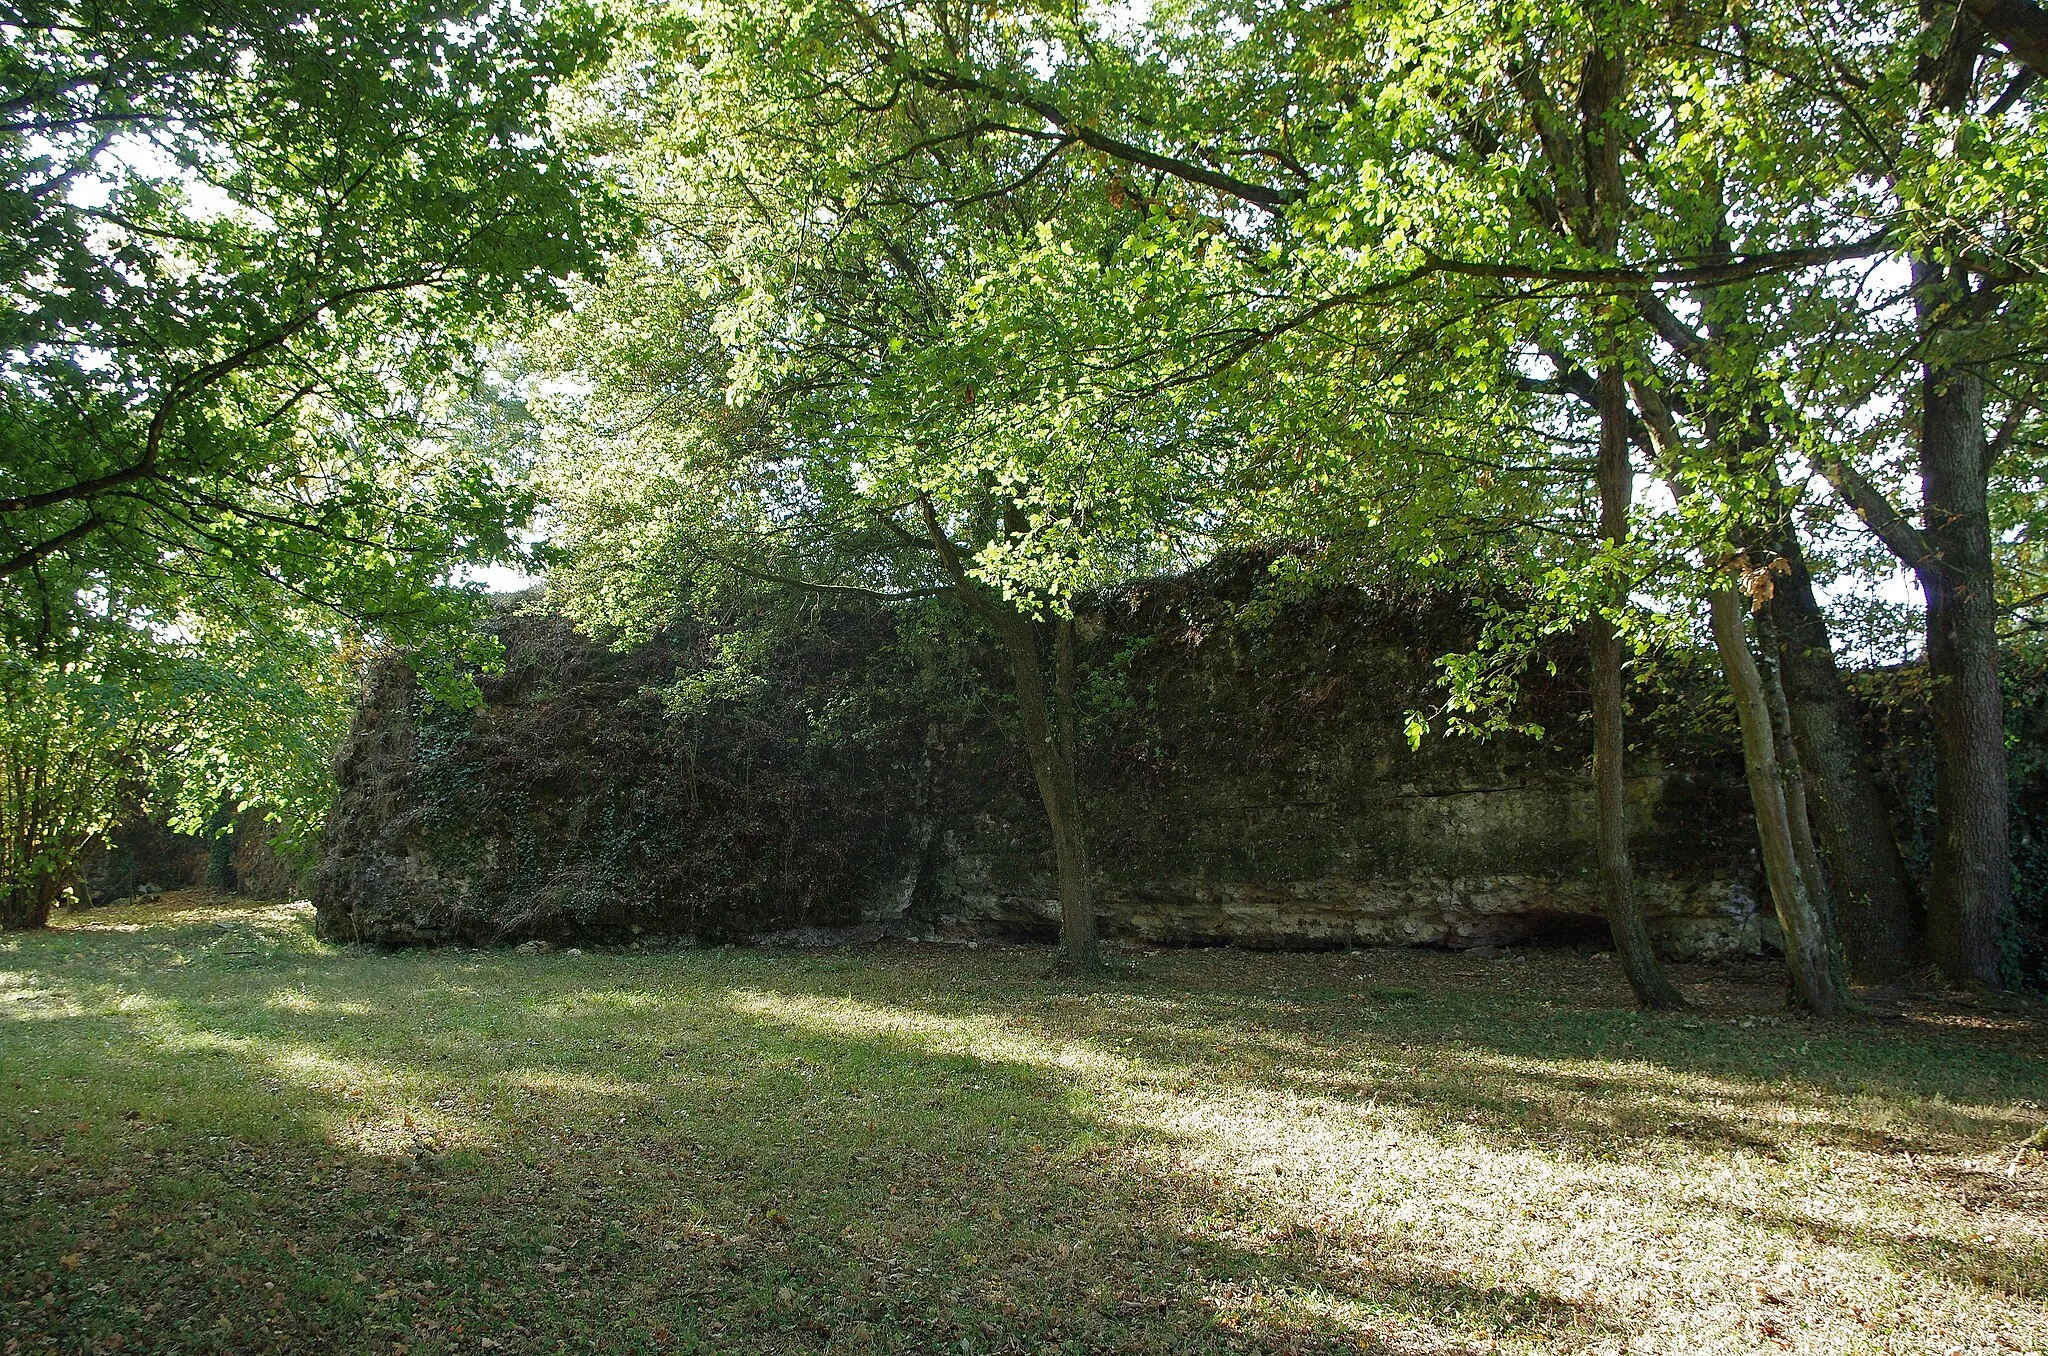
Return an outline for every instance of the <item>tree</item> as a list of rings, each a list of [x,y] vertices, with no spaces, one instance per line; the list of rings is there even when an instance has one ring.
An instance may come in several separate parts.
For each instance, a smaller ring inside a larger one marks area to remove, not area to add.
[[[1009,660],[1020,738],[1051,827],[1067,963],[1083,973],[1100,966],[1078,779],[1073,598],[1083,589],[1197,558],[1204,537],[1195,505],[1205,444],[1199,411],[1131,400],[1132,373],[1092,364],[1155,305],[1197,308],[1210,293],[1178,266],[1197,256],[1179,248],[1152,260],[1127,213],[1079,197],[1042,147],[984,126],[984,114],[902,80],[885,53],[901,42],[1027,58],[1017,31],[970,14],[943,15],[935,25],[828,8],[735,5],[651,16],[623,68],[593,90],[592,122],[626,130],[617,153],[649,231],[557,335],[553,364],[576,377],[558,403],[556,598],[586,621],[646,629],[722,581],[751,581],[902,602],[947,595],[992,632]],[[1159,234],[1204,229],[1162,215]]]
[[[74,600],[113,593],[171,614],[242,579],[395,625],[434,623],[437,582],[452,563],[505,551],[517,501],[487,461],[431,446],[443,398],[492,318],[559,298],[561,281],[598,260],[611,215],[582,161],[566,154],[545,118],[549,90],[603,55],[605,28],[576,3],[522,6],[367,0],[337,8],[137,1],[58,3],[7,8],[0,80],[0,278],[10,298],[0,335],[0,614],[15,643],[45,640],[71,624]]]
[[[1742,11],[1629,3],[1556,13],[1510,3],[1477,9],[1394,3],[1347,15],[1228,3],[1167,16],[1153,31],[1176,45],[1152,57],[1100,56],[1084,35],[1059,50],[1048,74],[904,59],[924,85],[997,100],[1089,151],[1236,200],[1245,224],[1277,218],[1291,243],[1341,251],[1351,276],[1323,294],[1334,314],[1449,278],[1471,280],[1466,314],[1498,309],[1528,317],[1524,361],[1551,360],[1548,382],[1589,400],[1608,426],[1610,450],[1627,411],[1611,395],[1622,353],[1680,422],[1698,424],[1719,400],[1754,401],[1755,387],[1775,388],[1776,431],[1798,440],[1727,487],[1738,502],[1780,503],[1783,479],[1825,468],[1848,497],[1884,458],[1840,446],[1873,400],[1885,402],[1901,339],[1894,305],[1870,299],[1872,267],[1914,252],[1947,260],[1941,240],[1972,238],[1956,222],[1998,223],[1979,263],[1966,247],[1942,268],[1983,281],[1972,303],[1935,306],[1923,260],[1911,345],[2012,353],[2011,330],[1986,348],[1972,325],[1990,299],[2024,290],[2031,215],[2016,205],[1997,218],[1986,204],[2027,202],[2035,139],[2022,80],[2009,81],[1975,126],[1912,117],[1910,93],[1941,70],[1979,75],[1974,40],[1935,9],[1928,40],[1900,47],[1901,9],[1837,17],[1797,3]],[[1945,784],[1976,789],[1945,797],[1937,950],[1975,949],[1980,978],[1995,927],[2003,841],[1992,822],[2002,798],[1995,734],[1995,611],[1982,485],[1923,458],[1932,523],[1956,539],[1915,557],[1930,594],[1929,659],[1942,678]],[[1796,530],[1781,511],[1763,511],[1744,534],[1768,533],[1795,576],[1781,604],[1792,735],[1814,761],[1818,811],[1855,911],[1861,968],[1881,978],[1910,963],[1912,895],[1863,760],[1854,756]],[[1696,324],[1710,293],[1757,282],[1765,363],[1747,383],[1730,383]],[[1944,437],[1943,401],[1968,400],[1970,360],[1952,354],[1931,360],[1943,377],[1901,404],[1929,408],[1928,438]],[[1982,443],[1982,412],[1956,423]],[[1620,490],[1619,459],[1610,455],[1606,485]],[[1964,447],[1951,470],[1984,465]],[[1897,58],[1922,53],[1917,76]],[[1542,297],[1548,314],[1516,304]]]
[[[1898,434],[1929,393],[1898,384],[1907,366],[2022,373],[2032,247],[2026,194],[2038,137],[2022,80],[1959,131],[1964,177],[1922,113],[1923,51],[1975,73],[1976,48],[1956,36],[1902,45],[1903,9],[1841,15],[1801,2],[1685,8],[1642,0],[1568,7],[1397,0],[1341,11],[1239,0],[1154,8],[1147,24],[1115,30],[1070,11],[761,3],[654,16],[604,108],[655,227],[641,279],[608,290],[579,341],[593,409],[629,412],[682,468],[669,520],[738,573],[783,561],[810,583],[902,593],[947,587],[1016,640],[1020,692],[1045,692],[1042,637],[1010,620],[1060,617],[1072,589],[1141,564],[1199,554],[1217,531],[1257,522],[1289,535],[1286,515],[1217,488],[1286,482],[1288,506],[1374,484],[1362,533],[1426,543],[1431,508],[1474,505],[1473,525],[1521,519],[1541,596],[1587,630],[1593,663],[1602,868],[1615,934],[1642,1002],[1672,1003],[1630,899],[1622,802],[1626,640],[1713,599],[1781,915],[1817,945],[1795,947],[1796,988],[1824,1011],[1839,1002],[1825,877],[1800,804],[1819,821],[1860,975],[1888,978],[1912,963],[1914,898],[1853,724],[1813,585],[1840,496],[1895,542]],[[1936,259],[1998,305],[1917,309],[1880,276],[1907,257]],[[1029,739],[1058,840],[1063,802],[1055,718]],[[1988,535],[1975,504],[1942,501],[1940,530]],[[1987,765],[1980,731],[1954,735],[1955,767]],[[1760,615],[1728,615],[1729,588],[1759,581]],[[1935,910],[1943,945],[1974,935],[1958,910]],[[1495,477],[1485,445],[1504,431],[1518,467]],[[1674,491],[1670,508],[1636,501],[1645,473]],[[1949,798],[1944,822],[1961,827],[1986,813]],[[2006,422],[2030,430],[2029,400],[2012,391]],[[1292,521],[1321,529],[1342,516],[1317,506]],[[1980,875],[1997,854],[1961,846]],[[1961,545],[1929,558],[1960,569]]]
[[[347,727],[356,691],[351,637],[280,600],[237,625],[194,618],[174,640],[150,635],[130,618],[100,619],[38,649],[0,654],[0,930],[43,927],[64,891],[76,883],[78,858],[87,845],[139,802],[160,804],[176,829],[198,833],[225,811],[260,810],[288,844],[302,844],[318,831],[331,790],[330,759]]]
[[[152,724],[136,712],[130,694],[81,665],[34,666],[9,658],[0,670],[0,931],[43,927],[69,880],[76,858],[91,838],[112,823],[124,785],[139,777]]]
[[[1970,220],[1950,211],[1917,225],[1910,266],[1920,372],[1918,466],[1922,487],[1922,521],[1916,532],[1885,504],[1874,504],[1885,541],[1916,574],[1926,596],[1928,663],[1935,734],[1937,828],[1930,917],[1934,957],[1954,983],[2000,984],[2000,933],[2010,908],[2011,864],[2003,695],[1999,674],[1998,607],[1988,489],[1994,456],[1985,425],[1989,367],[1985,330],[2028,289],[2037,270],[2012,263],[2031,254],[2040,229],[2029,220],[1987,215]],[[1906,162],[1931,178],[2005,178],[2014,168],[2045,169],[2039,124],[2014,135],[1996,111],[2004,93],[1980,102],[1982,30],[1972,9],[1943,16],[1939,7],[1925,4],[1915,73],[1922,97],[1919,139],[1958,138],[1966,167],[1937,143]],[[1898,186],[1909,201],[1940,188],[1908,172]]]
[[[449,583],[458,566],[508,554],[527,505],[490,433],[505,406],[484,378],[479,353],[498,319],[562,301],[565,281],[596,263],[614,232],[615,207],[546,119],[550,89],[603,57],[608,30],[586,7],[365,1],[334,7],[55,2],[0,10],[0,284],[10,301],[0,322],[0,639],[7,668],[8,716],[0,741],[10,800],[0,809],[5,925],[40,925],[81,848],[124,795],[160,793],[195,827],[222,804],[256,805],[301,837],[324,801],[326,751],[351,688],[338,656],[361,640],[444,642],[424,662],[439,679],[482,652],[470,633],[476,592]]]

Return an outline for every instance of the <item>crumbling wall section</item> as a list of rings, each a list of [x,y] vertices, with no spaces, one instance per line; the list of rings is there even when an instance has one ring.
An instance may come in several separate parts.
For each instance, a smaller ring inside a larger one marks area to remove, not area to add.
[[[1048,834],[999,681],[1002,667],[984,640],[964,639],[948,663],[900,644],[901,614],[860,607],[832,610],[779,643],[752,696],[683,718],[662,704],[658,689],[716,662],[717,638],[688,626],[624,654],[588,641],[557,617],[509,609],[498,624],[508,663],[470,712],[430,703],[395,660],[377,674],[338,766],[340,786],[316,896],[324,936],[390,945],[937,932],[959,936],[1052,935],[1058,914]],[[1434,659],[1471,635],[1455,603],[1325,594],[1287,605],[1258,625],[1244,620],[1254,572],[1221,570],[1161,581],[1100,601],[1080,622],[1090,686],[1083,796],[1106,931],[1151,943],[1310,947],[1386,944],[1467,947],[1604,940],[1593,862],[1593,802],[1576,657],[1529,686],[1517,721],[1543,730],[1478,740],[1433,736],[1410,748],[1407,713],[1440,704]],[[1629,785],[1640,888],[1654,938],[1669,956],[1700,958],[1754,952],[1766,937],[1746,796],[1730,733],[1706,719],[1662,720],[1642,710]],[[1685,694],[1648,695],[1642,705],[1686,706]]]

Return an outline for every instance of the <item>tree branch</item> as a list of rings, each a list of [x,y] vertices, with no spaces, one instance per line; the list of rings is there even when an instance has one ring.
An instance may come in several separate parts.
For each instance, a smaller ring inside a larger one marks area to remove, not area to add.
[[[1633,299],[1638,311],[1660,337],[1684,358],[1696,367],[1705,368],[1706,338],[1678,317],[1655,291],[1644,290]]]
[[[1456,275],[1514,280],[1594,284],[1622,291],[1638,291],[1660,286],[1719,284],[1744,280],[1767,273],[1816,266],[1865,257],[1885,249],[1891,233],[1886,227],[1867,236],[1838,245],[1766,251],[1703,264],[1681,264],[1646,267],[1601,267],[1587,268],[1469,262],[1425,254],[1432,268]]]
[[[1858,516],[1902,563],[1916,571],[1934,563],[1935,556],[1923,533],[1857,468],[1837,454],[1825,454],[1817,460],[1824,476]]]
[[[1999,42],[2010,56],[2037,76],[2048,75],[2048,12],[2028,0],[1961,0],[1961,7],[1975,18],[1987,34]]]
[[[101,525],[96,515],[89,514],[86,518],[65,531],[0,562],[0,578],[7,578],[36,566],[53,554],[97,529]]]
[[[993,625],[1001,625],[1002,616],[967,573],[958,549],[938,519],[935,508],[928,495],[920,495],[917,502],[932,544],[938,552],[947,574],[953,581],[953,589],[971,609]]]
[[[919,82],[939,92],[975,94],[1035,113],[1077,142],[1106,155],[1212,189],[1277,215],[1287,206],[1306,198],[1306,190],[1254,183],[1181,158],[1161,154],[1111,136],[1044,99],[955,71],[925,68],[917,72]]]
[[[355,287],[317,302],[276,331],[176,380],[164,395],[150,421],[139,459],[125,468],[58,488],[0,501],[0,515],[25,513],[97,496],[153,476],[159,463],[163,438],[180,406],[200,391],[285,344],[325,314],[349,302],[377,294],[399,291],[434,281],[429,275]]]

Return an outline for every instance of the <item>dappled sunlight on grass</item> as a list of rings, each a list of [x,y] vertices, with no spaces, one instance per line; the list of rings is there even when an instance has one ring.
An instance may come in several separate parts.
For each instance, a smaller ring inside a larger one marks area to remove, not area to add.
[[[314,996],[302,987],[277,989],[263,1000],[266,1007],[295,1014],[361,1018],[376,1016],[376,1010],[367,1003],[342,1001]]]
[[[303,901],[250,902],[239,897],[200,890],[178,890],[147,900],[131,900],[120,904],[90,909],[61,909],[52,914],[51,925],[53,932],[135,932],[231,920],[237,926],[251,930],[305,936],[312,917],[312,905]]]
[[[1049,1070],[1101,1072],[1130,1067],[1130,1061],[1119,1053],[1081,1040],[1056,1040],[1026,1026],[1006,1022],[999,1016],[959,1017],[910,1007],[814,996],[734,989],[727,998],[735,1012],[826,1035],[897,1039],[922,1051],[996,1061],[1013,1061]]]
[[[1051,977],[1042,949],[887,946],[852,952],[543,955],[356,952],[313,943],[300,910],[172,903],[110,925],[9,941],[0,953],[0,1265],[0,1324],[77,1348],[111,1340],[183,1350],[533,1350],[888,1351],[2010,1351],[2048,1348],[2048,1154],[2018,1146],[2046,1114],[2042,1008],[1927,1007],[1944,1021],[1804,1023],[1774,1010],[1775,980],[1716,985],[1706,1012],[1671,1019],[1629,1011],[1605,962],[1558,955],[1480,970],[1459,957],[1161,953],[1094,987]]]

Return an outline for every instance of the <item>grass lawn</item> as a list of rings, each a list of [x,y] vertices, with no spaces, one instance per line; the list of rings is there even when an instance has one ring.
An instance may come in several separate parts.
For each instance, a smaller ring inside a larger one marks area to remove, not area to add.
[[[1607,958],[1145,952],[1098,986],[1052,977],[1049,949],[906,945],[817,952],[742,950],[641,954],[365,953],[313,942],[309,910],[186,899],[66,918],[48,934],[0,939],[0,1335],[4,1353],[45,1351],[1292,1351],[2041,1352],[2048,1349],[2048,1151],[2024,1146],[2048,1118],[2048,1005],[1920,1001],[1887,1018],[1828,1025],[1785,1016],[1771,969],[1680,972],[1702,1009],[1676,1018],[1635,1013]]]

